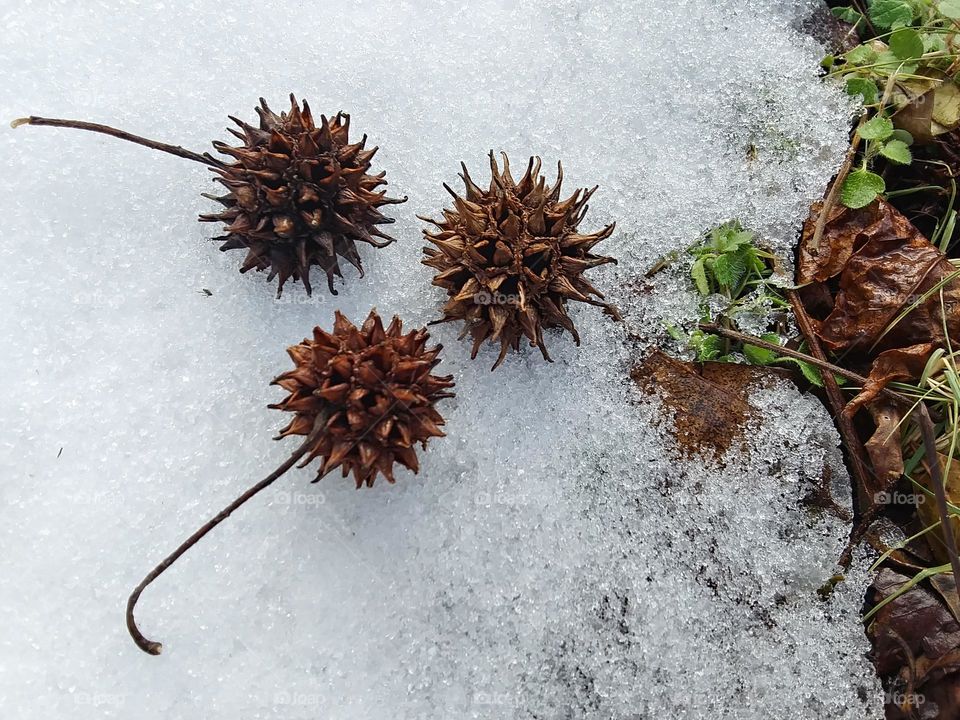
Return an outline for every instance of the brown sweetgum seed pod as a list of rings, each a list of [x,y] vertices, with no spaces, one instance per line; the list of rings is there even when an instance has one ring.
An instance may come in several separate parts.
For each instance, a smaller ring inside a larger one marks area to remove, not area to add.
[[[296,366],[273,381],[289,393],[286,399],[269,407],[294,413],[294,417],[276,439],[292,435],[306,436],[305,440],[279,468],[239,496],[180,545],[144,578],[127,600],[126,627],[138,647],[150,654],[160,654],[162,645],[143,636],[134,620],[134,610],[143,590],[198,541],[245,502],[277,480],[299,461],[302,468],[318,457],[322,462],[314,483],[339,466],[344,477],[353,474],[356,487],[372,487],[378,474],[393,484],[393,467],[396,462],[417,474],[419,467],[415,446],[418,442],[424,450],[430,437],[442,437],[443,418],[434,407],[437,401],[452,397],[453,377],[433,375],[442,346],[427,347],[429,336],[425,328],[402,334],[402,323],[396,316],[386,329],[374,309],[359,329],[337,311],[332,333],[315,327],[313,336],[287,349]]]
[[[239,272],[268,270],[268,281],[278,277],[278,298],[287,279],[302,281],[308,295],[312,294],[310,268],[317,265],[325,272],[330,293],[336,294],[332,279],[342,275],[338,258],[344,258],[364,276],[356,244],[360,241],[381,249],[395,240],[377,228],[395,221],[379,212],[381,206],[405,202],[407,198],[391,198],[376,188],[386,184],[385,173],[368,174],[377,148],[365,149],[366,135],[353,145],[349,141],[350,116],[339,111],[332,119],[322,116],[318,127],[305,100],[301,108],[292,94],[290,111],[276,115],[260,97],[259,123],[257,127],[231,116],[242,131],[229,130],[244,143],[237,148],[215,140],[214,149],[234,160],[228,164],[206,153],[200,154],[95,123],[30,116],[13,121],[12,126],[41,125],[72,128],[102,133],[207,165],[227,191],[223,196],[203,195],[224,205],[222,212],[200,215],[201,222],[224,222],[226,234],[214,239],[222,242],[220,250],[245,249],[247,253]]]
[[[548,187],[540,173],[541,159],[531,157],[524,175],[517,182],[512,178],[508,158],[504,152],[502,172],[490,150],[491,181],[487,190],[476,185],[462,162],[465,197],[444,186],[454,199],[454,209],[444,210],[441,221],[419,216],[437,229],[423,231],[425,238],[436,247],[425,247],[422,263],[438,271],[432,283],[447,290],[449,298],[437,323],[464,320],[463,337],[469,333],[473,337],[472,359],[484,341],[500,342],[500,354],[492,369],[496,369],[503,361],[509,349],[518,350],[522,336],[539,349],[545,360],[551,361],[543,339],[543,328],[567,329],[578,346],[581,340],[566,308],[568,300],[596,305],[617,320],[621,319],[616,307],[602,301],[604,296],[582,276],[585,270],[616,261],[611,257],[592,254],[591,249],[614,232],[615,222],[595,233],[583,234],[577,230],[587,211],[588,201],[597,188],[579,189],[565,200],[559,199],[564,172],[559,162],[556,184]]]

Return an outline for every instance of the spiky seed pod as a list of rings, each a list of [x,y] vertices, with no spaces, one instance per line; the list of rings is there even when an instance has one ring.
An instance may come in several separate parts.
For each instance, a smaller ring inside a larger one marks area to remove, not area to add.
[[[317,128],[306,100],[301,109],[292,93],[290,113],[274,114],[261,97],[259,129],[232,117],[243,131],[229,130],[245,143],[239,148],[214,141],[215,149],[235,159],[232,164],[176,146],[159,142],[105,125],[83,121],[32,116],[16,119],[10,126],[36,125],[77,129],[105,134],[209,166],[229,192],[221,197],[205,195],[227,207],[222,213],[200,215],[201,221],[226,223],[227,234],[214,239],[223,242],[221,250],[246,248],[248,252],[240,270],[270,270],[268,281],[279,276],[278,298],[287,279],[302,280],[308,295],[312,293],[309,274],[311,266],[318,265],[326,272],[330,292],[334,294],[333,276],[341,276],[338,257],[344,257],[364,275],[356,246],[357,240],[382,248],[394,240],[376,226],[395,222],[381,214],[378,207],[405,202],[407,198],[390,198],[374,189],[385,184],[385,173],[367,174],[377,147],[365,151],[366,134],[359,143],[349,144],[349,115],[338,113],[331,121],[323,116]]]
[[[492,369],[498,368],[510,348],[518,350],[521,336],[539,348],[546,361],[552,361],[544,344],[543,328],[567,329],[579,346],[580,337],[566,310],[567,300],[595,304],[616,319],[621,319],[615,307],[602,301],[604,296],[583,277],[584,271],[616,260],[591,253],[592,247],[612,234],[616,223],[592,234],[579,234],[578,227],[587,212],[587,202],[597,188],[577,190],[565,200],[559,199],[564,172],[559,162],[556,184],[547,188],[539,158],[531,158],[519,183],[512,178],[508,158],[504,152],[502,172],[491,150],[489,155],[492,178],[487,191],[475,185],[463,163],[461,176],[467,192],[463,198],[445,184],[445,188],[454,198],[454,209],[444,210],[442,221],[421,217],[438,229],[424,231],[425,238],[436,247],[424,247],[424,264],[438,271],[432,283],[447,290],[450,300],[443,306],[443,318],[437,322],[465,320],[462,337],[469,333],[473,339],[472,358],[485,340],[500,341],[500,354]]]
[[[283,401],[269,407],[296,413],[295,417],[277,436],[310,435],[319,418],[324,428],[304,457],[303,466],[320,456],[323,460],[316,481],[339,466],[345,478],[352,472],[357,486],[372,486],[379,473],[393,484],[393,464],[398,463],[417,473],[419,466],[414,445],[419,442],[424,449],[428,438],[444,436],[440,428],[445,422],[434,406],[439,399],[452,397],[453,377],[432,375],[442,345],[426,348],[429,336],[425,328],[402,334],[402,322],[395,316],[386,330],[374,309],[359,329],[337,311],[332,334],[315,327],[313,337],[289,348],[288,352],[296,368],[277,377],[274,383],[290,393]]]
[[[397,462],[417,473],[419,465],[414,445],[419,442],[424,449],[429,438],[445,435],[439,428],[445,422],[433,405],[439,400],[452,397],[453,377],[433,375],[442,346],[426,347],[429,336],[425,328],[402,334],[402,322],[395,316],[386,330],[374,309],[359,330],[337,311],[332,333],[315,327],[313,337],[287,349],[296,366],[273,381],[289,392],[288,398],[270,407],[295,413],[294,418],[277,439],[290,435],[306,435],[297,449],[272,473],[242,493],[183,542],[143,578],[127,600],[126,626],[137,647],[154,656],[162,651],[162,644],[144,637],[133,615],[142,592],[194,545],[241,506],[275,482],[299,461],[301,468],[319,456],[324,461],[314,482],[339,466],[345,478],[352,471],[357,487],[372,486],[379,473],[393,484],[393,465]]]
[[[322,116],[318,128],[306,100],[301,108],[291,93],[291,110],[278,116],[260,99],[258,128],[230,116],[243,131],[229,130],[244,142],[239,148],[215,141],[213,146],[236,161],[211,168],[228,191],[223,197],[208,196],[227,207],[221,213],[200,215],[202,221],[226,223],[226,234],[214,239],[222,242],[221,251],[244,248],[248,252],[239,271],[269,270],[268,280],[278,277],[278,298],[287,279],[302,280],[308,295],[312,293],[310,267],[317,264],[326,274],[330,293],[335,294],[333,278],[341,275],[338,256],[346,259],[364,275],[356,244],[358,240],[380,248],[394,240],[376,227],[394,222],[379,212],[378,207],[404,202],[406,198],[390,198],[376,188],[385,184],[384,173],[368,175],[377,147],[365,150],[366,135],[357,143],[349,144],[350,115],[339,113],[331,119]]]

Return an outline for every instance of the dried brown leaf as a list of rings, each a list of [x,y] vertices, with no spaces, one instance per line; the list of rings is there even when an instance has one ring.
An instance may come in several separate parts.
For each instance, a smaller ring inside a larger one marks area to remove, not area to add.
[[[823,204],[822,201],[814,204],[811,208],[810,215],[804,224],[801,237],[797,278],[798,284],[805,285],[814,281],[825,281],[839,274],[857,247],[867,240],[861,236],[862,231],[877,222],[880,216],[880,209],[877,202],[860,209],[853,210],[837,204],[831,208],[819,246],[814,249],[811,243]]]
[[[674,434],[681,449],[688,455],[698,455],[707,450],[719,458],[736,442],[742,439],[745,421],[754,409],[746,399],[752,386],[766,379],[788,375],[778,369],[718,362],[694,363],[681,361],[655,350],[635,367],[630,377],[646,392],[658,392],[674,415]]]
[[[903,472],[904,466],[901,444],[901,436],[899,424],[903,416],[895,404],[883,401],[871,402],[867,407],[874,421],[876,429],[864,446],[872,464],[873,472],[871,477],[876,480],[878,486],[872,489],[872,494],[886,490],[899,479]]]
[[[840,273],[840,288],[833,310],[821,325],[818,335],[831,350],[870,352],[875,344],[878,349],[899,348],[930,342],[945,345],[940,295],[935,292],[923,300],[923,295],[956,270],[949,260],[902,215],[886,202],[877,201],[879,215],[876,221],[859,232],[855,240],[856,247]],[[960,336],[960,285],[955,278],[943,287],[947,330],[953,336]],[[902,313],[909,309],[907,316],[898,320]]]
[[[858,394],[849,402],[844,411],[849,416],[855,414],[860,408],[873,402],[888,384],[895,381],[916,379],[921,376],[930,355],[935,347],[933,343],[922,343],[908,347],[890,349],[881,353],[873,360],[867,382]]]

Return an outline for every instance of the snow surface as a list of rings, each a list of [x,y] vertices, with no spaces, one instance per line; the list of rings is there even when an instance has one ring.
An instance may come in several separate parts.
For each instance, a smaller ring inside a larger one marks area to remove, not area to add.
[[[261,274],[238,275],[239,254],[220,254],[195,215],[210,209],[208,172],[198,165],[89,133],[32,127],[0,132],[3,293],[0,482],[0,712],[10,718],[567,718],[878,718],[879,697],[857,616],[863,577],[843,583],[828,603],[814,592],[831,574],[846,528],[799,505],[825,461],[843,485],[836,436],[822,407],[785,385],[757,392],[768,420],[753,430],[749,449],[718,462],[680,460],[659,402],[635,391],[627,374],[640,346],[659,333],[659,316],[687,313],[691,299],[665,279],[643,294],[638,277],[662,253],[686,246],[706,227],[735,216],[786,251],[809,202],[819,196],[843,155],[849,106],[815,74],[822,48],[793,29],[815,3],[774,0],[295,2],[4,1],[0,6],[0,118],[32,113],[100,121],[199,150],[223,138],[228,113],[251,119],[258,95],[279,109],[292,90],[321,112],[349,111],[357,131],[369,133],[393,192],[412,199],[395,210],[398,243],[380,252],[365,247],[366,278],[349,271],[336,299],[289,285],[281,303]],[[224,523],[145,593],[137,613],[145,634],[166,643],[162,657],[144,656],[129,640],[122,622],[125,597],[149,568],[223,505],[282,461],[293,445],[269,439],[286,420],[265,407],[282,395],[267,382],[289,366],[284,350],[341,309],[358,320],[373,306],[418,325],[436,317],[443,297],[420,264],[420,213],[437,214],[463,158],[480,179],[489,148],[564,162],[570,188],[599,184],[585,227],[619,222],[605,250],[622,261],[591,276],[629,316],[618,325],[588,306],[574,309],[584,346],[551,335],[552,366],[528,349],[492,375],[493,347],[471,362],[452,325],[436,329],[459,396],[443,405],[449,435],[423,453],[421,475],[359,492],[335,477],[313,486],[311,471],[295,471]]]

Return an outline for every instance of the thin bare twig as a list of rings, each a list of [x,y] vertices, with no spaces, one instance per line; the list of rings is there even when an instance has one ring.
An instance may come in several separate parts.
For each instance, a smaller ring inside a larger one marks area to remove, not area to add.
[[[163,644],[146,639],[137,626],[134,616],[134,610],[142,592],[180,557],[215,527],[251,498],[269,486],[291,468],[312,446],[319,435],[323,432],[328,415],[319,415],[312,431],[290,457],[268,476],[247,490],[196,531],[148,574],[134,590],[128,600],[126,608],[126,623],[128,631],[138,647],[145,652],[152,655],[160,655]]]
[[[862,487],[866,489],[866,469],[862,462],[862,446],[849,418],[842,412],[846,403],[833,373],[825,373],[823,377],[825,391],[841,433],[851,452],[854,462],[855,475]],[[786,295],[791,304],[800,330],[813,356],[822,361],[828,361],[797,291],[793,289],[787,289]]]
[[[223,167],[223,163],[213,157],[208,153],[199,154],[185,149],[181,147],[163,143],[139,136],[105,125],[83,121],[30,116],[12,121],[11,127],[16,128],[25,125],[48,126],[84,130],[104,134],[193,161],[201,163],[210,167]]]
[[[700,330],[722,336],[732,340],[773,351],[781,355],[804,361],[821,369],[828,371],[852,381],[862,386],[869,380],[865,377],[854,372],[808,354],[769,342],[754,336],[713,324],[703,323],[698,326]],[[898,401],[907,400],[904,396],[894,393]]]
[[[824,389],[839,432],[846,448],[851,470],[857,484],[856,503],[854,509],[855,522],[852,526],[849,541],[840,558],[840,564],[847,568],[852,560],[852,550],[859,543],[876,514],[876,505],[869,501],[868,488],[869,470],[864,461],[865,450],[853,424],[852,418],[843,412],[846,403],[833,373],[823,373]],[[827,357],[820,344],[798,292],[792,288],[785,291],[793,309],[799,327],[813,356],[822,361],[826,361]]]
[[[860,131],[867,118],[866,112],[861,118],[853,134],[851,142],[846,154],[844,161],[825,198],[818,215],[813,235],[806,248],[813,254],[817,254],[829,215],[838,198],[841,188],[852,167],[860,142]]]

